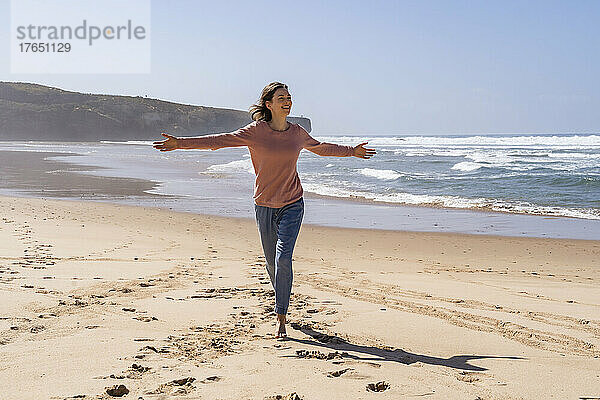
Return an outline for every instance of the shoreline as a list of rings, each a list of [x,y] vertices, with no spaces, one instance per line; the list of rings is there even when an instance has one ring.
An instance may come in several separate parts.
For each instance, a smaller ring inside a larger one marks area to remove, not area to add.
[[[561,215],[542,213],[534,213],[498,210],[490,207],[457,207],[443,206],[432,203],[410,203],[390,202],[373,199],[369,199],[363,196],[349,195],[351,196],[335,196],[306,191],[304,197],[319,199],[337,200],[341,202],[358,203],[366,205],[413,208],[411,207],[430,209],[456,211],[465,211],[477,213],[512,215],[519,215],[540,217],[559,218],[589,221],[595,221],[600,219],[578,217],[576,216]],[[64,163],[68,165],[74,166],[73,171],[68,171],[75,173],[79,171],[89,172],[106,170],[110,168],[105,167],[75,163]],[[75,157],[80,154],[55,152],[35,152],[47,155],[50,157]],[[157,183],[152,181],[138,178],[129,178],[122,178],[134,181],[143,181]],[[20,150],[0,150],[0,153],[7,151],[16,152],[29,152]],[[105,177],[107,175],[98,174],[88,174],[88,176]],[[139,194],[142,195],[153,195],[145,191]],[[56,163],[60,163],[60,161],[52,161]],[[170,196],[161,194],[160,196]],[[75,167],[81,167],[79,170]],[[174,198],[178,195],[172,195]]]
[[[374,206],[405,207],[409,208],[413,207],[429,209],[457,211],[466,211],[478,213],[485,213],[511,215],[538,216],[540,217],[561,218],[588,221],[600,221],[600,218],[589,218],[567,215],[560,215],[542,212],[536,213],[517,211],[507,211],[486,206],[470,207],[459,207],[445,206],[434,203],[411,203],[391,202],[367,198],[363,196],[354,195],[346,196],[337,196],[305,191],[305,197],[328,199],[343,202],[357,203]],[[74,163],[70,165],[87,167],[98,170],[105,170],[110,168],[83,164]],[[55,156],[77,156],[80,154],[64,153],[55,153]],[[105,175],[99,174],[95,176],[103,176]],[[128,178],[131,179],[141,179],[139,178]]]
[[[456,236],[468,238],[513,239],[523,240],[564,241],[580,242],[594,244],[600,244],[600,240],[596,239],[541,237],[531,236],[505,235],[488,233],[482,234],[477,233],[409,230],[355,227],[335,226],[316,224],[303,221],[302,226],[314,229],[354,231],[363,234],[367,234],[374,231],[403,234],[410,234],[430,236],[444,238]],[[25,199],[78,204],[82,206],[88,203],[100,204],[110,206],[115,206],[134,209],[154,210],[162,212],[207,218],[214,218],[233,223],[240,222],[256,224],[255,218],[249,217],[233,216],[210,214],[205,214],[194,211],[184,211],[162,206],[152,206],[122,203],[111,200],[93,199],[59,198],[30,196],[8,195],[0,193],[0,200],[21,199]]]
[[[394,207],[415,207],[419,208],[443,210],[458,211],[465,211],[477,213],[512,215],[519,215],[539,217],[558,218],[591,221],[599,220],[597,219],[579,217],[539,213],[513,212],[497,210],[487,207],[463,207],[465,208],[442,206],[431,203],[421,203],[417,204],[401,203],[387,202],[379,200],[374,200],[359,196],[339,197],[320,194],[312,192],[304,192],[309,195],[305,197],[319,198],[352,202],[357,202],[363,204],[378,205]]]
[[[21,195],[25,197],[45,197],[93,201],[106,201],[115,203],[159,207],[211,215],[232,215],[253,218],[253,204],[249,187],[231,189],[206,181],[201,181],[206,190],[206,198],[193,198],[182,196],[151,193],[159,188],[159,183],[143,179],[108,176],[93,171],[106,169],[44,158],[60,156],[74,156],[70,153],[3,151],[3,163],[12,174],[5,174],[2,193],[6,195]],[[467,209],[404,205],[362,201],[358,199],[343,199],[306,192],[307,205],[315,211],[305,214],[305,223],[324,226],[356,227],[383,230],[442,232],[460,232],[473,234],[530,237],[550,237],[599,240],[600,236],[600,221],[568,217],[547,216]],[[213,199],[220,199],[218,205]],[[247,181],[242,185],[251,186]]]

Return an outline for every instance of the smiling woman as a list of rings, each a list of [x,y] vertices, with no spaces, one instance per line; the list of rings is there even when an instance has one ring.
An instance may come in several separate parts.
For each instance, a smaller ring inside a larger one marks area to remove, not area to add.
[[[292,104],[292,98],[288,90],[287,85],[277,82],[273,82],[265,87],[257,104],[250,107],[250,112],[254,120],[262,120],[269,121],[270,127],[274,130],[284,130],[288,128],[285,118],[290,113]],[[284,118],[273,119],[271,109],[266,106],[267,102],[271,102],[271,107],[276,110],[283,110],[280,112],[276,112],[276,114],[282,114]]]
[[[292,288],[292,255],[304,214],[303,190],[297,172],[296,165],[301,150],[306,149],[320,156],[356,157],[368,159],[376,153],[373,149],[363,148],[368,143],[362,143],[354,147],[322,142],[312,138],[304,128],[297,124],[290,123],[285,119],[290,113],[293,101],[286,85],[279,82],[272,82],[263,89],[258,102],[250,107],[253,122],[235,132],[187,138],[179,138],[163,133],[167,140],[154,142],[154,147],[161,151],[169,151],[177,149],[209,149],[214,150],[226,147],[248,147],[256,176],[254,197],[256,218],[266,261],[266,268],[275,292],[275,309],[279,323],[276,337],[286,337],[286,316]]]

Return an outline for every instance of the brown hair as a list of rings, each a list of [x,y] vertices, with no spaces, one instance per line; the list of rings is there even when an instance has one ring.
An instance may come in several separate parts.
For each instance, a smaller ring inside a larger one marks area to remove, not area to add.
[[[258,121],[271,121],[272,117],[271,111],[266,107],[266,101],[273,101],[274,93],[280,88],[288,89],[288,86],[282,83],[278,82],[271,82],[263,88],[261,95],[257,103],[253,104],[249,109],[253,120]]]

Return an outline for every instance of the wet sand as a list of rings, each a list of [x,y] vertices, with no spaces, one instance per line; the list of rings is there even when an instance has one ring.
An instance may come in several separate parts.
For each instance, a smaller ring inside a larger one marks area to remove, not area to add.
[[[3,399],[107,399],[128,391],[124,398],[255,399],[272,398],[307,399],[548,399],[575,399],[600,397],[600,241],[511,237],[303,226],[294,255],[294,286],[289,314],[288,341],[275,340],[274,295],[265,271],[255,221],[112,204],[0,196],[0,380]]]
[[[180,211],[222,216],[254,218],[254,208],[252,199],[253,179],[249,176],[245,180],[223,181],[219,173],[208,176],[197,173],[198,165],[186,166],[186,177],[181,185],[189,186],[191,180],[202,186],[202,194],[197,196],[161,195],[160,182],[112,175],[115,171],[97,166],[83,165],[79,155],[39,151],[0,151],[0,194],[65,199],[77,199],[156,207]],[[574,218],[478,211],[469,209],[457,209],[377,203],[320,196],[306,191],[305,196],[306,211],[304,221],[311,224],[336,227],[413,231],[470,233],[474,234],[600,240],[600,220],[590,220]],[[118,171],[116,175],[123,174],[129,176],[126,171]]]

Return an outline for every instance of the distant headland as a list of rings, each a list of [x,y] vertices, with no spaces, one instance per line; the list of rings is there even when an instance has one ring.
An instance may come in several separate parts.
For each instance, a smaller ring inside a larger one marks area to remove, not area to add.
[[[139,96],[129,96],[83,93],[74,92],[37,84],[16,82],[0,82],[0,140],[77,141],[119,140],[153,140],[160,137],[160,132],[166,131],[175,135],[190,136],[233,131],[251,122],[250,114],[246,111],[182,104]],[[288,121],[302,125],[310,133],[312,124],[308,118],[300,117],[289,117]]]

